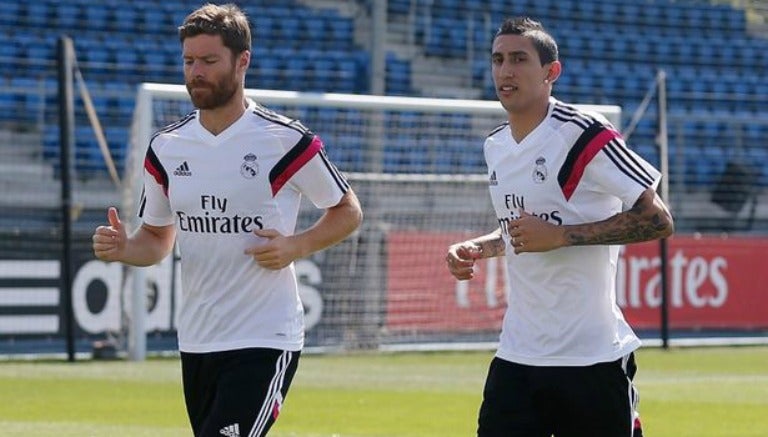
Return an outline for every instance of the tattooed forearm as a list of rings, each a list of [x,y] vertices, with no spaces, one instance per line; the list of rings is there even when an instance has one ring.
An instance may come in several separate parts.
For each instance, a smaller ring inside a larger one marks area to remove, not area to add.
[[[630,210],[615,215],[603,221],[579,225],[565,226],[565,236],[569,245],[625,244],[646,241],[666,237],[672,234],[673,228],[672,220],[666,208],[652,191],[646,191]]]
[[[483,258],[487,258],[501,256],[505,254],[505,244],[503,240],[500,235],[497,235],[497,238],[477,242],[481,249],[481,253]]]
[[[473,239],[472,243],[479,247],[482,258],[489,258],[501,256],[505,255],[505,243],[501,235],[500,229],[497,230],[489,234]]]

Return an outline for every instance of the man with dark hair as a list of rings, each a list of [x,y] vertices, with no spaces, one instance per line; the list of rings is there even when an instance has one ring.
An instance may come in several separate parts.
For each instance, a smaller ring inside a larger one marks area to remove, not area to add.
[[[100,259],[141,266],[157,263],[170,253],[176,240],[181,254],[183,297],[177,325],[185,401],[194,436],[264,436],[275,422],[296,370],[304,339],[303,307],[299,297],[293,261],[340,242],[358,227],[363,216],[358,200],[345,178],[327,158],[321,139],[297,121],[265,108],[244,97],[244,79],[250,60],[251,34],[246,16],[234,5],[206,5],[191,13],[179,28],[183,54],[185,84],[197,110],[158,132],[150,142],[144,163],[144,189],[138,214],[144,223],[129,236],[114,207],[108,210],[109,226],[98,226],[93,237],[94,254]],[[312,227],[297,233],[295,229],[302,195],[325,211]]]
[[[491,132],[484,144],[491,199],[500,226],[495,232],[451,245],[445,258],[451,274],[459,280],[471,280],[476,259],[504,256],[510,283],[510,292],[496,356],[490,364],[479,415],[478,436],[573,437],[639,437],[642,433],[636,409],[637,397],[632,381],[636,369],[633,352],[641,343],[623,317],[615,298],[615,278],[620,245],[667,237],[673,233],[673,220],[667,208],[655,192],[661,173],[627,147],[617,130],[600,114],[585,112],[551,97],[552,89],[562,70],[556,42],[537,21],[522,17],[505,20],[494,38],[491,55],[491,68],[497,95],[508,116],[508,121]]]

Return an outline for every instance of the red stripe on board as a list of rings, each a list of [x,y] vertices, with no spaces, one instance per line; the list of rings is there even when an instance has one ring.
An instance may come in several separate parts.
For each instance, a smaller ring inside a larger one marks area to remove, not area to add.
[[[271,184],[272,192],[272,196],[276,195],[283,186],[308,162],[322,149],[323,145],[321,140],[316,136],[315,136],[305,150],[299,155],[286,167],[284,171],[273,180]]]
[[[575,162],[572,170],[566,182],[563,187],[563,191],[566,201],[570,199],[579,183],[587,166],[598,152],[612,139],[620,137],[619,133],[609,129],[602,131],[591,140],[584,149]]]

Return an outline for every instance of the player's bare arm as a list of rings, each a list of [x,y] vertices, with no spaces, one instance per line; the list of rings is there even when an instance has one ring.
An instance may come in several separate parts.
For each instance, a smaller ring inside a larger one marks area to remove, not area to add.
[[[501,230],[498,229],[493,232],[483,236],[471,240],[469,241],[479,248],[480,258],[489,258],[501,256],[505,255],[505,244],[501,234]]]
[[[511,243],[516,253],[531,252],[542,252],[566,246],[613,244],[626,244],[647,241],[667,237],[674,232],[673,220],[669,211],[653,189],[649,188],[642,193],[632,208],[602,221],[575,225],[557,226],[546,222],[532,215],[522,212],[520,218],[510,223],[510,231]]]
[[[305,257],[340,242],[358,228],[362,220],[362,212],[360,204],[354,192],[350,189],[335,206],[328,208],[313,226],[298,234],[291,236],[284,236],[274,229],[255,230],[254,234],[269,239],[267,243],[245,250],[246,254],[254,257],[255,261],[262,267],[270,269],[282,269],[297,259]]]
[[[667,208],[654,190],[649,188],[641,195],[631,209],[599,222],[589,224],[566,226],[564,236],[568,245],[619,244],[627,244],[652,240],[670,236],[674,231],[673,219]]]
[[[175,231],[172,225],[161,227],[144,224],[131,235],[127,235],[126,228],[120,219],[116,209],[112,206],[108,211],[109,226],[98,226],[92,238],[94,254],[100,260],[110,262],[117,261],[136,266],[147,266],[156,264],[171,252],[175,239]]]
[[[505,245],[501,235],[501,230],[498,229],[493,232],[473,239],[451,245],[446,256],[446,262],[449,270],[453,276],[460,280],[464,280],[471,279],[474,275],[474,267],[476,259],[503,256],[505,252]]]

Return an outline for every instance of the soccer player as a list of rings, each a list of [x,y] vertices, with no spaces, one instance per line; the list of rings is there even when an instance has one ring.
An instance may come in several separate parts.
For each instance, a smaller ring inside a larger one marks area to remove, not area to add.
[[[181,254],[183,295],[178,324],[178,337],[186,408],[195,436],[265,436],[277,417],[297,367],[304,340],[303,308],[299,298],[293,261],[340,242],[358,227],[362,218],[360,205],[348,182],[327,157],[321,139],[297,121],[272,111],[244,97],[244,77],[250,61],[251,35],[248,19],[236,5],[206,5],[188,15],[178,30],[183,52],[184,76],[189,95],[197,110],[157,133],[150,142],[144,163],[144,188],[139,213],[143,224],[129,236],[114,207],[108,210],[108,226],[98,226],[93,236],[93,249],[98,259],[142,266],[157,263],[170,253],[176,240]],[[302,195],[325,212],[309,229],[294,233]]]
[[[636,370],[633,352],[641,345],[615,302],[615,278],[620,245],[667,237],[673,233],[673,218],[655,190],[661,173],[627,147],[620,135],[602,115],[583,112],[550,96],[562,69],[555,41],[538,22],[524,16],[505,20],[494,37],[491,56],[491,70],[498,98],[508,115],[508,121],[491,132],[485,141],[484,151],[489,179],[489,191],[500,228],[491,233],[449,246],[446,261],[451,274],[459,280],[471,279],[476,259],[504,256],[510,282],[510,293],[497,352],[489,367],[478,419],[478,436],[571,437],[639,437],[642,432],[636,410],[637,394],[631,382]]]

